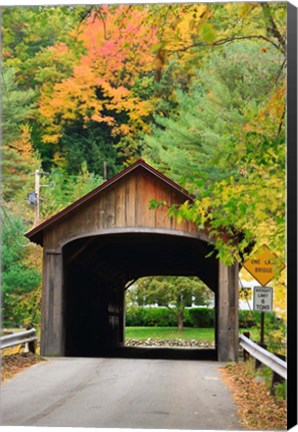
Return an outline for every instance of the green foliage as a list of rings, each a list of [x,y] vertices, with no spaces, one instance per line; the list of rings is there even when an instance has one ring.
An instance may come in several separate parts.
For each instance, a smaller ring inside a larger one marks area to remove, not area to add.
[[[175,315],[168,309],[164,307],[157,308],[155,307],[140,307],[131,305],[127,307],[126,312],[126,326],[137,326],[141,327],[153,326],[161,327],[176,326],[177,322]]]
[[[24,90],[20,89],[16,81],[16,74],[15,70],[6,67],[2,68],[2,99],[2,137],[4,145],[11,145],[14,140],[20,135],[20,127],[30,115],[33,109],[33,103],[34,91],[31,89]]]
[[[225,46],[222,51],[214,54],[193,81],[189,92],[177,91],[178,112],[169,118],[163,117],[156,117],[158,126],[154,128],[153,134],[145,137],[144,155],[164,171],[166,170],[175,180],[187,182],[192,188],[194,179],[204,179],[199,191],[201,196],[209,184],[233,176],[241,177],[237,161],[240,152],[235,152],[236,139],[235,132],[241,130],[261,104],[268,100],[272,89],[272,81],[278,76],[281,60],[281,55],[276,55],[273,49],[262,53],[260,44],[243,42]],[[244,143],[239,142],[239,151]]]
[[[239,323],[240,327],[244,328],[248,328],[256,326],[260,326],[261,320],[261,312],[245,310],[239,310]],[[265,317],[265,326],[267,330],[268,328],[268,334],[273,328],[278,329],[282,324],[282,320],[280,320],[275,312],[266,312]]]
[[[286,383],[278,383],[275,385],[274,392],[275,396],[280,400],[286,400],[287,396],[287,388]]]
[[[103,181],[102,177],[101,177],[89,172],[85,161],[81,165],[81,169],[77,175],[69,175],[63,171],[58,169],[54,170],[46,176],[42,177],[46,187],[42,188],[41,195],[41,203],[40,210],[42,219],[47,218],[52,214],[55,213],[83,196],[101,184]]]
[[[285,153],[283,83],[284,76],[281,66],[284,56],[273,48],[262,49],[262,44],[255,42],[240,42],[236,44],[227,45],[209,58],[205,65],[194,79],[188,92],[176,91],[178,108],[169,118],[161,116],[156,117],[157,126],[153,129],[153,133],[144,137],[144,156],[159,169],[194,193],[197,198],[193,204],[185,203],[177,213],[181,217],[194,222],[201,229],[208,227],[210,235],[214,236],[217,250],[217,256],[227,264],[231,264],[236,258],[240,262],[248,246],[254,241],[257,247],[265,243],[280,255],[284,252],[284,230],[285,204],[284,195]],[[230,243],[223,238],[223,234],[230,236]]]
[[[86,7],[70,7],[66,6],[58,7],[47,7],[38,6],[34,7],[7,7],[2,9],[3,37],[3,54],[5,62],[18,70],[22,83],[26,86],[35,84],[35,77],[38,77],[41,71],[33,68],[38,67],[36,60],[40,53],[44,53],[48,47],[54,46],[58,42],[62,42],[70,45],[79,52],[81,50],[76,38],[71,37],[71,31],[77,27],[78,28],[81,16]],[[48,63],[46,67],[50,68],[52,65]]]
[[[83,162],[87,163],[88,171],[100,176],[103,177],[103,170],[104,162],[106,162],[108,174],[108,178],[110,178],[117,173],[118,168],[117,165],[118,161],[117,152],[113,144],[115,144],[115,140],[111,139],[109,127],[99,127],[91,123],[85,128],[78,124],[66,129],[61,141],[61,157],[65,159],[65,172],[73,174],[77,174],[80,170]]]
[[[137,303],[139,305],[151,305],[156,303],[169,307],[173,306],[177,307],[181,306],[185,307],[191,305],[193,297],[196,297],[197,304],[206,304],[209,302],[211,293],[205,284],[196,277],[155,276],[157,277],[148,277],[139,279],[129,290],[129,301]]]
[[[210,291],[204,283],[197,278],[193,277],[178,277],[168,276],[164,277],[160,276],[158,277],[149,277],[140,279],[130,288],[129,293],[128,301],[141,305],[149,305],[156,304],[168,307],[172,313],[176,318],[178,328],[182,330],[185,314],[185,309],[187,306],[191,306],[193,298],[195,298],[197,303],[203,305],[208,303],[210,299]]]
[[[158,307],[138,306],[130,304],[126,310],[126,325],[140,327],[145,326],[158,326],[160,327],[177,325],[177,320],[175,315],[172,311],[165,307]],[[206,328],[214,327],[215,314],[215,310],[211,308],[201,307],[185,308],[183,323],[185,327]],[[271,350],[279,350],[281,346],[281,338],[285,336],[284,330],[285,326],[283,322],[277,318],[275,313],[266,313],[265,326],[265,338]],[[254,335],[257,326],[260,330],[260,312],[243,311],[239,311],[239,327],[243,330],[249,329]],[[281,336],[279,339],[271,334],[274,331]],[[271,338],[275,340],[275,345],[270,342]]]
[[[203,328],[207,328],[214,327],[214,309],[202,308],[193,308],[188,310],[189,316],[190,321],[193,327]]]
[[[126,308],[126,326],[145,327],[155,326],[156,327],[172,327],[177,326],[177,319],[174,313],[166,307],[142,307],[131,305]],[[186,327],[192,327],[207,328],[214,327],[214,310],[206,308],[187,308],[184,312],[183,325]]]
[[[27,325],[29,322],[34,325],[38,325],[40,316],[39,308],[41,275],[34,265],[28,261],[27,250],[28,244],[23,235],[24,231],[24,227],[20,219],[16,219],[2,207],[2,304],[2,317],[4,326],[8,326],[13,327],[22,325]]]

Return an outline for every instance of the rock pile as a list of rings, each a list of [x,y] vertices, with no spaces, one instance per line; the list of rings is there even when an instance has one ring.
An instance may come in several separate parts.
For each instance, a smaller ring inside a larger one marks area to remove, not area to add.
[[[183,339],[153,339],[149,338],[145,340],[133,339],[128,339],[124,342],[126,346],[135,347],[171,347],[192,348],[210,349],[214,348],[214,343],[192,339],[187,340]]]

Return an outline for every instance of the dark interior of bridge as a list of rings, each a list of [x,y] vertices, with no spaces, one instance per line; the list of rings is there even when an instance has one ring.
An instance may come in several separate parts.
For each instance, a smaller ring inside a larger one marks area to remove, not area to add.
[[[161,358],[216,358],[216,350],[180,350],[180,354],[168,349],[131,349],[123,346],[125,325],[124,312],[125,285],[130,281],[144,276],[159,275],[188,276],[198,276],[215,294],[215,300],[218,286],[218,262],[215,255],[205,258],[212,250],[212,246],[201,240],[186,236],[177,236],[141,233],[129,234],[112,234],[83,238],[72,242],[63,247],[64,271],[64,312],[65,356],[94,356],[113,355]]]

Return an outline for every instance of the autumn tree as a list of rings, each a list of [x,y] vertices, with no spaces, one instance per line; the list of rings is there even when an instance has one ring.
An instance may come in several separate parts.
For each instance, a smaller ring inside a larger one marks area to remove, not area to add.
[[[131,8],[129,15],[124,13],[128,6],[115,8],[101,7],[88,18],[81,33],[78,37],[84,46],[86,51],[81,60],[73,69],[71,76],[56,84],[51,94],[42,90],[39,112],[42,117],[48,120],[48,127],[43,137],[44,142],[53,143],[62,157],[65,157],[65,148],[64,131],[69,130],[71,135],[74,127],[85,135],[84,130],[93,130],[93,136],[97,133],[97,141],[93,138],[94,147],[101,146],[99,137],[105,140],[105,148],[109,145],[114,147],[123,137],[136,136],[137,132],[148,130],[148,117],[153,109],[150,99],[142,99],[139,94],[144,87],[147,75],[151,73],[154,57],[150,49],[155,40],[155,30],[145,25],[146,8]],[[87,162],[90,170],[91,157]],[[102,165],[97,170],[102,173]],[[142,76],[142,85],[140,79],[140,72]]]

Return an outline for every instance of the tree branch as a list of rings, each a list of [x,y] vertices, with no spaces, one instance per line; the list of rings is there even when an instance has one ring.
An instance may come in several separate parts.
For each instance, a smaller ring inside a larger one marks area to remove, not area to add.
[[[100,7],[96,9],[96,15],[100,15],[99,16],[103,24],[104,34],[104,39],[107,40],[108,40],[106,28],[106,23]]]
[[[278,132],[277,136],[279,136],[281,132],[282,126],[284,122],[285,114],[285,107],[283,111],[283,112],[279,125]]]
[[[171,52],[184,52],[192,48],[199,47],[211,47],[224,45],[226,43],[230,43],[238,40],[255,39],[259,39],[264,40],[269,43],[273,45],[276,49],[280,50],[280,48],[277,44],[267,37],[260,35],[252,35],[248,36],[238,36],[222,39],[221,39],[210,44],[202,43],[195,43],[179,49],[173,50],[168,50]]]
[[[284,60],[278,72],[277,76],[275,80],[275,83],[276,85],[281,75],[282,71],[286,64],[287,60],[288,59],[284,59]]]
[[[279,31],[271,13],[270,5],[267,3],[262,2],[261,5],[262,8],[265,21],[266,30],[268,35],[271,35],[278,40],[284,54],[286,53],[286,44],[285,40]]]
[[[80,16],[80,19],[79,24],[80,24],[86,20],[91,14],[94,9],[94,6],[89,6],[91,7],[87,8],[86,12]]]

